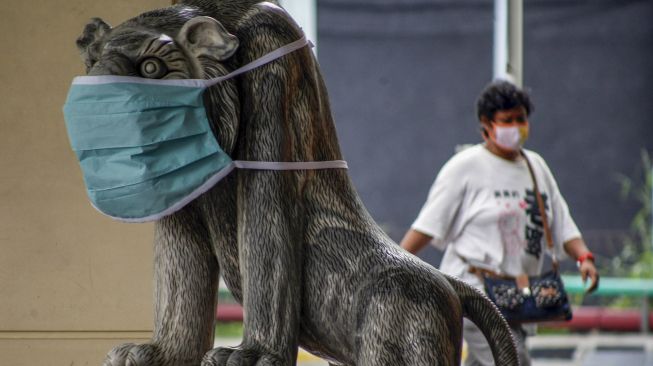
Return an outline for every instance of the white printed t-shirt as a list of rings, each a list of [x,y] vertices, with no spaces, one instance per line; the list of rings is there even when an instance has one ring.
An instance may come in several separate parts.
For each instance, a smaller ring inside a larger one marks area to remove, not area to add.
[[[540,214],[527,165],[523,158],[513,162],[500,158],[486,149],[481,143],[456,154],[443,166],[430,190],[428,198],[412,226],[414,230],[434,237],[433,244],[446,251],[439,270],[464,280],[482,290],[482,282],[468,271],[469,265],[483,266],[504,274],[514,276],[521,274],[536,275],[541,273],[547,249]],[[564,242],[581,236],[579,231],[571,216],[567,205],[546,163],[537,153],[526,150],[527,155],[532,164],[545,205],[557,256],[560,260],[565,255],[562,246]]]

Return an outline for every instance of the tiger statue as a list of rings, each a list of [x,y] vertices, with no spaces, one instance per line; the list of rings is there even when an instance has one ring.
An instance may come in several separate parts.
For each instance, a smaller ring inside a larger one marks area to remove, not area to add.
[[[154,248],[154,330],[151,342],[144,344],[122,344],[108,352],[104,366],[257,365],[295,365],[299,346],[335,365],[377,366],[382,365],[460,365],[463,316],[476,323],[490,342],[497,365],[518,366],[518,358],[509,327],[494,305],[479,290],[444,274],[401,249],[379,227],[365,209],[345,169],[281,171],[237,170],[180,210],[155,222]],[[76,42],[89,75],[117,75],[156,79],[206,79],[221,76],[304,35],[296,23],[275,1],[225,0],[186,0],[162,9],[146,12],[113,28],[99,18],[92,19]],[[232,158],[249,161],[310,162],[342,159],[326,89],[316,60],[309,48],[303,48],[240,76],[208,88],[203,97],[214,138]],[[244,335],[239,347],[213,349],[217,285],[220,276],[244,310]]]

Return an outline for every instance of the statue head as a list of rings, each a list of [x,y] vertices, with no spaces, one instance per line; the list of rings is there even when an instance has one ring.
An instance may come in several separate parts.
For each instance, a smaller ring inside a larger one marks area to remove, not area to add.
[[[206,79],[227,74],[230,70],[229,61],[238,49],[239,43],[237,38],[228,32],[222,24],[214,18],[204,15],[200,9],[193,7],[178,5],[172,7],[146,12],[115,27],[109,25],[100,18],[94,18],[85,26],[81,36],[76,41],[88,75],[108,75],[131,76],[154,79]],[[204,94],[206,110],[214,133],[225,152],[230,153],[234,147],[236,136],[239,105],[235,84],[231,79],[210,88]]]

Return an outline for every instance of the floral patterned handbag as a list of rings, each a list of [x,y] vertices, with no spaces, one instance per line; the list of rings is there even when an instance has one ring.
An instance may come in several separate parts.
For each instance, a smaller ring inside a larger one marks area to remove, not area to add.
[[[486,270],[475,270],[483,277],[485,289],[488,296],[496,305],[509,323],[520,323],[565,320],[572,319],[572,312],[568,297],[558,271],[559,264],[554,249],[553,241],[542,197],[540,193],[532,166],[522,150],[522,155],[526,161],[533,183],[538,206],[541,217],[548,248],[552,256],[552,270],[538,276],[528,276],[524,275],[514,278],[498,275]]]
[[[557,270],[553,270],[538,276],[527,277],[526,287],[520,287],[518,279],[501,278],[485,276],[485,287],[488,297],[495,303],[506,320],[510,323],[519,323],[568,320],[572,318],[572,310],[562,281]]]

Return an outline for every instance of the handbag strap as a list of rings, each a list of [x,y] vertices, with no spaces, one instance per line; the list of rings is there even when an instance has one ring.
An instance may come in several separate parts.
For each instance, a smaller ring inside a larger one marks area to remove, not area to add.
[[[532,165],[523,150],[520,150],[521,154],[525,161],[529,171],[532,180],[536,198],[542,222],[542,224],[547,244],[547,246],[550,251],[552,259],[552,265],[554,270],[557,271],[559,266],[558,258],[555,252],[554,247],[551,231],[548,222],[548,217],[545,210],[544,201],[542,197],[540,192],[535,174]]]

